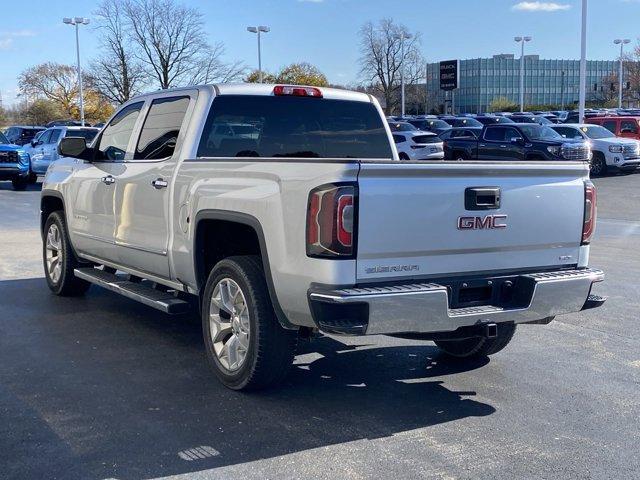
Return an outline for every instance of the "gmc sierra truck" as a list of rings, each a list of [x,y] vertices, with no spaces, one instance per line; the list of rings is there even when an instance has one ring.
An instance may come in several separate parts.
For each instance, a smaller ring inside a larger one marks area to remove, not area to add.
[[[62,158],[50,165],[42,189],[41,216],[45,276],[50,289],[57,295],[81,295],[93,283],[170,314],[184,312],[198,299],[208,360],[219,380],[231,389],[256,389],[282,381],[295,355],[297,341],[322,332],[347,335],[381,334],[432,340],[448,355],[463,357],[492,355],[506,346],[520,323],[549,323],[554,316],[600,306],[605,299],[591,293],[593,283],[603,280],[602,271],[588,267],[589,243],[595,227],[596,197],[586,162],[494,162],[400,161],[387,122],[376,100],[371,95],[334,89],[283,85],[224,85],[167,90],[134,98],[122,105],[88,147],[84,138],[65,137],[58,146]],[[246,125],[242,137],[224,126]]]
[[[577,161],[589,161],[591,157],[591,151],[588,143],[582,139],[564,138],[550,127],[534,124],[497,124],[485,126],[478,138],[465,137],[449,138],[444,144],[445,158],[457,160],[501,160],[505,161],[540,160],[560,161],[564,160]]]

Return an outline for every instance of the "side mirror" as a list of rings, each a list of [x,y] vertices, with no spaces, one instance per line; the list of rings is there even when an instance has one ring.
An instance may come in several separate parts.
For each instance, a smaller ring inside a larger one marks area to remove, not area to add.
[[[77,158],[85,160],[91,160],[91,149],[87,148],[86,143],[86,139],[81,137],[65,137],[60,142],[58,146],[58,152],[60,156]]]
[[[40,142],[35,140],[31,140],[30,144],[31,144],[32,147],[35,147],[40,144]]]
[[[524,139],[521,137],[515,137],[511,138],[511,143],[520,146],[524,146],[525,144]]]

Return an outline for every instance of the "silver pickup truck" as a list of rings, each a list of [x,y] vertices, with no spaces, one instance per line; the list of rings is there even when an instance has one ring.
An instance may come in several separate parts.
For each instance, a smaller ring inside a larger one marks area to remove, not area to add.
[[[591,293],[593,283],[603,280],[603,272],[588,267],[589,243],[595,227],[596,198],[586,162],[400,162],[381,108],[371,95],[341,90],[298,86],[245,84],[203,86],[157,92],[137,97],[122,105],[89,147],[83,138],[65,137],[58,148],[62,158],[50,165],[42,188],[41,213],[45,275],[50,288],[56,295],[80,295],[93,283],[170,314],[184,312],[198,300],[208,360],[218,378],[231,389],[261,388],[283,380],[295,354],[297,341],[321,331],[333,334],[360,335],[381,334],[432,340],[447,354],[459,357],[486,356],[501,350],[510,341],[518,323],[549,323],[554,316],[600,306],[605,300]]]

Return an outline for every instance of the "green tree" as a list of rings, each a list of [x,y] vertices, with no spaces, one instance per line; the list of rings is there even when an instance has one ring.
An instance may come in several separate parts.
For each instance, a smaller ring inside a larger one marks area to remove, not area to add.
[[[25,124],[39,125],[43,125],[53,120],[64,118],[65,114],[57,103],[48,99],[40,98],[28,104],[26,104],[20,113]]]
[[[492,112],[499,112],[503,111],[510,112],[516,111],[519,109],[518,105],[514,102],[505,97],[497,97],[492,100],[489,105],[489,110]]]

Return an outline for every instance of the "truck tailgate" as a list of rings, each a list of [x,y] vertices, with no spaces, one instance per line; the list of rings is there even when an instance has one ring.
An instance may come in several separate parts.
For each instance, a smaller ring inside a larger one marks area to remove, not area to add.
[[[576,265],[579,257],[584,210],[584,182],[588,174],[588,166],[578,163],[564,163],[446,162],[418,164],[362,161],[358,179],[359,191],[357,261],[357,278],[358,282],[421,277],[517,270],[539,267],[552,267]],[[464,190],[489,186],[499,193],[499,207],[482,210],[466,210]]]

